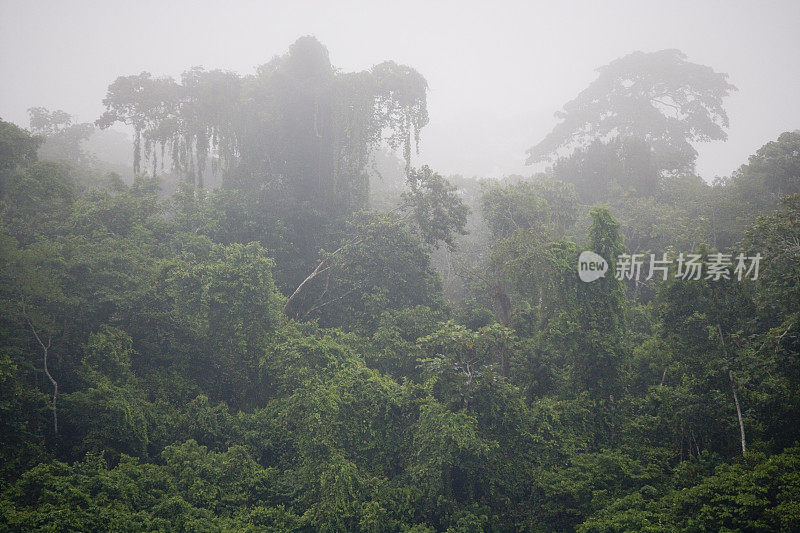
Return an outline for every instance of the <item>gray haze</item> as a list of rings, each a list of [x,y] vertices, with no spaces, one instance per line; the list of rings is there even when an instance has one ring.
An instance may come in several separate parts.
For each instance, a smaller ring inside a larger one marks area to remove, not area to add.
[[[423,130],[421,151],[414,164],[426,163],[442,173],[488,176],[533,172],[524,166],[525,150],[540,140],[557,121],[552,114],[596,78],[594,69],[635,50],[650,51],[678,47],[692,60],[728,74],[739,90],[725,102],[731,122],[728,141],[699,145],[698,171],[706,179],[729,174],[760,146],[783,132],[800,128],[800,1],[775,2],[441,2],[255,2],[103,1],[57,2],[0,0],[0,117],[27,127],[27,107],[41,106],[68,111],[82,121],[92,121],[100,115],[107,86],[118,76],[145,72],[178,77],[183,70],[196,65],[248,73],[274,55],[284,53],[299,36],[313,34],[330,49],[332,63],[345,71],[365,69],[388,58],[420,70],[429,82],[430,124]]]

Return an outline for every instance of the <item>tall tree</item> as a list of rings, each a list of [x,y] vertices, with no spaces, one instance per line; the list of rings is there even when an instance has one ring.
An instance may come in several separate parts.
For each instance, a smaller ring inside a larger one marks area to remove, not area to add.
[[[39,151],[40,159],[65,161],[70,163],[85,164],[90,163],[91,157],[83,150],[82,143],[88,139],[95,129],[92,123],[76,123],[71,115],[61,110],[51,111],[43,107],[35,107],[28,109],[30,120],[30,129],[34,134],[44,138],[44,143]]]
[[[596,140],[606,140],[610,137],[631,138],[646,141],[654,150],[660,168],[667,171],[683,171],[692,169],[697,153],[690,143],[697,141],[724,140],[727,136],[724,130],[728,125],[728,118],[721,101],[736,87],[727,82],[727,74],[717,73],[709,67],[689,62],[680,50],[668,49],[650,53],[634,52],[598,69],[599,77],[555,115],[562,120],[543,140],[528,150],[528,164],[545,160],[564,151],[587,146]]]
[[[18,166],[23,166],[35,162],[37,158],[37,152],[43,140],[41,137],[31,136],[30,133],[12,123],[0,120],[0,171],[4,171],[13,169]]]
[[[152,163],[153,174],[157,171],[159,153],[162,161],[170,153],[174,170],[203,187],[207,160],[211,158],[212,170],[222,169],[225,182],[235,187],[281,194],[298,203],[308,202],[312,207],[341,215],[366,205],[368,190],[365,168],[371,149],[383,140],[393,148],[402,148],[408,165],[412,149],[428,119],[426,103],[427,82],[415,69],[388,61],[360,73],[341,73],[331,65],[327,49],[312,36],[299,38],[286,53],[259,67],[255,75],[243,76],[234,73],[194,68],[184,73],[180,83],[169,77],[157,78],[148,73],[120,77],[110,85],[104,103],[107,110],[96,123],[104,129],[119,121],[131,125],[135,130],[134,170],[140,172],[142,156]]]

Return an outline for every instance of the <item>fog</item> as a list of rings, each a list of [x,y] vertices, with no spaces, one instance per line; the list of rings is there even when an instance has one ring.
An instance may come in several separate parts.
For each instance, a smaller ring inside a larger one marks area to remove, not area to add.
[[[10,531],[271,531],[422,532],[800,531],[800,2],[365,2],[0,1],[0,523]]]
[[[443,173],[493,177],[535,170],[524,165],[525,150],[543,138],[556,122],[553,114],[596,78],[595,69],[630,52],[678,48],[692,61],[725,73],[739,90],[726,100],[730,124],[728,141],[699,144],[697,169],[706,180],[732,172],[761,145],[800,124],[799,2],[772,2],[518,2],[407,2],[387,4],[372,2],[156,2],[52,2],[3,0],[0,6],[0,68],[4,81],[0,87],[0,118],[27,125],[26,109],[38,105],[73,113],[79,121],[94,121],[102,112],[106,88],[118,76],[146,72],[177,77],[190,66],[228,69],[245,75],[284,50],[301,35],[315,35],[330,51],[332,64],[345,71],[363,70],[388,58],[412,66],[428,79],[430,123],[423,131],[417,164],[426,163]]]

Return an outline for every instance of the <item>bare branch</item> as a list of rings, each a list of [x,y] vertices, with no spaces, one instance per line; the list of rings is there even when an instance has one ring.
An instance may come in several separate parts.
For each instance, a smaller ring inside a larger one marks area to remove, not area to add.
[[[352,246],[356,246],[364,241],[364,237],[362,236],[355,240],[345,243],[332,253],[321,261],[317,266],[298,286],[286,302],[284,308],[284,312],[288,314],[291,305],[306,285],[319,275],[329,270],[333,266],[328,264],[332,258],[348,247]]]
[[[22,313],[32,331],[34,336],[41,347],[43,351],[43,366],[44,372],[53,386],[53,395],[51,408],[53,412],[54,432],[58,435],[57,401],[58,387],[58,383],[50,373],[48,367],[48,355],[52,342],[52,336],[48,335],[46,344],[43,342],[27,312],[27,307],[24,298],[21,303]]]

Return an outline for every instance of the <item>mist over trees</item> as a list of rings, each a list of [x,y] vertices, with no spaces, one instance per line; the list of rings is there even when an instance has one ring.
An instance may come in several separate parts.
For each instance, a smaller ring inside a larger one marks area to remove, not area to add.
[[[559,111],[557,126],[527,152],[531,163],[549,158],[551,165],[541,173],[494,180],[444,175],[411,159],[428,123],[426,79],[411,67],[387,61],[360,72],[344,72],[331,64],[327,48],[313,37],[304,37],[249,75],[191,67],[177,80],[145,72],[110,80],[104,114],[93,124],[77,122],[67,111],[31,108],[29,129],[0,120],[0,518],[9,531],[797,531],[800,520],[800,131],[788,131],[764,144],[730,176],[708,182],[696,173],[694,143],[726,139],[725,98],[735,89],[724,75],[673,50],[629,54],[599,69],[597,79]],[[670,258],[665,275],[617,276],[624,257]],[[607,273],[591,283],[578,278],[578,257],[586,249],[607,260]],[[114,123],[133,128],[128,168],[119,169]],[[735,275],[737,255],[763,258],[757,275]],[[675,266],[691,253],[705,275],[690,280]],[[724,256],[731,258],[728,276],[705,276]]]

